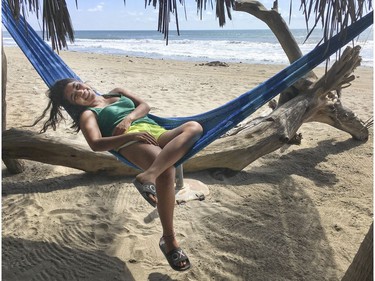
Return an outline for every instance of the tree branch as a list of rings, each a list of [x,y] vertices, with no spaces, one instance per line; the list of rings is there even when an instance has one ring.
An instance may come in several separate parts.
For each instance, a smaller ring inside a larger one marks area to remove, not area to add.
[[[281,16],[277,11],[273,9],[269,10],[264,7],[263,4],[258,1],[246,0],[235,1],[234,11],[239,11],[246,12],[252,15],[266,23],[271,30],[275,35],[288,58],[290,63],[294,62],[302,56],[302,53],[294,37],[287,26],[287,25]]]
[[[290,63],[292,63],[301,57],[302,53],[294,37],[290,31],[287,25],[279,13],[274,9],[269,10],[264,7],[263,4],[258,1],[248,0],[240,0],[235,2],[234,10],[246,12],[252,15],[266,23],[276,37],[288,58]],[[295,91],[295,85],[287,89],[281,93],[279,98],[278,105],[279,106],[283,104],[293,98],[299,93]],[[302,78],[296,83],[305,84],[311,84],[311,81],[317,80],[317,77],[312,70]],[[309,85],[301,85],[302,88]]]

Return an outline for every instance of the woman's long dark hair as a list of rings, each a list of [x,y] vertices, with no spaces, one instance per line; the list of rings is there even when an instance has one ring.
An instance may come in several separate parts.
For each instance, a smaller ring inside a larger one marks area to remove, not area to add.
[[[77,80],[69,78],[66,79],[58,80],[46,93],[50,100],[47,106],[44,110],[41,116],[37,118],[37,119],[32,126],[34,126],[44,118],[50,110],[49,119],[44,123],[43,127],[40,131],[40,133],[46,132],[49,127],[52,127],[55,131],[58,124],[61,120],[65,120],[63,113],[63,108],[67,111],[73,120],[73,123],[71,127],[73,129],[78,133],[80,129],[79,124],[79,119],[83,111],[87,110],[87,107],[75,105],[70,104],[64,97],[64,92],[67,85],[68,84]]]

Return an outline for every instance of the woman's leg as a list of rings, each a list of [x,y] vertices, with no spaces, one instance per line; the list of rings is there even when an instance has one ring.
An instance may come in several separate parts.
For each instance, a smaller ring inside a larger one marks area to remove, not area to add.
[[[158,155],[155,160],[148,169],[138,175],[137,178],[141,183],[151,182],[154,183],[157,177],[168,168],[174,165],[191,147],[200,137],[202,134],[203,130],[200,124],[194,121],[190,121],[172,130],[165,132],[158,140],[160,146],[162,150]]]
[[[170,167],[163,172],[155,181],[158,200],[157,206],[160,219],[163,230],[163,236],[169,236],[174,234],[173,218],[175,202],[175,192],[174,188],[175,178],[175,171],[174,167]],[[153,145],[138,143],[136,143],[124,148],[120,152],[121,154],[134,164],[143,169],[147,170],[161,152],[161,148]],[[167,252],[180,246],[174,236],[166,241]],[[180,266],[185,266],[184,261]]]
[[[174,213],[175,199],[175,168],[171,167],[161,174],[156,180],[156,189],[157,193],[158,201],[157,207],[163,230],[163,236],[169,236],[174,234],[173,217]],[[170,246],[174,246],[171,249],[178,247],[177,241],[173,241]]]

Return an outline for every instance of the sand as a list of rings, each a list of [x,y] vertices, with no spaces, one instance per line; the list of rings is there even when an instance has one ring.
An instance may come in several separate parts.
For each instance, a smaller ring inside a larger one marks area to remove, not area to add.
[[[172,271],[158,248],[161,228],[157,212],[148,205],[131,184],[132,178],[90,175],[78,170],[25,160],[25,172],[13,176],[2,165],[2,280],[256,280],[340,280],[352,260],[372,221],[373,209],[373,130],[365,143],[352,140],[350,135],[323,124],[312,123],[303,125],[300,130],[303,135],[303,144],[269,154],[257,160],[237,175],[218,180],[208,171],[185,174],[186,178],[199,180],[208,186],[211,194],[203,201],[192,201],[175,208],[175,226],[178,239],[192,262],[192,269],[183,273]],[[284,67],[276,65],[229,64],[229,67],[211,67],[192,62],[181,62],[120,56],[76,53],[64,51],[61,55],[68,65],[84,80],[88,81],[103,93],[117,86],[128,88],[148,101],[152,108],[152,113],[163,116],[182,116],[200,113],[221,105],[252,88]],[[5,49],[8,59],[7,128],[18,128],[32,123],[48,102],[44,94],[46,86],[18,49],[9,47]],[[355,71],[356,79],[351,86],[343,91],[343,103],[365,120],[373,117],[373,72],[371,68],[360,67]],[[84,142],[82,135],[73,133],[67,123],[51,134]],[[325,69],[317,69],[319,76]]]

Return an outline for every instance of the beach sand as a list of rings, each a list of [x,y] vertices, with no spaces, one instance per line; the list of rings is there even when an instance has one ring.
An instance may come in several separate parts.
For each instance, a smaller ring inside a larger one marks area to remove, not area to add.
[[[303,135],[302,144],[271,153],[257,160],[237,175],[217,180],[207,171],[185,174],[186,178],[199,180],[208,186],[211,194],[203,201],[192,201],[175,208],[175,229],[181,246],[189,256],[193,269],[183,273],[173,272],[158,247],[161,229],[157,212],[150,207],[132,185],[132,178],[90,175],[75,169],[25,160],[25,172],[13,176],[2,165],[2,273],[5,280],[209,280],[341,280],[371,224],[373,213],[373,130],[365,143],[352,140],[350,135],[320,123],[303,124],[299,132]],[[229,64],[229,67],[211,67],[192,62],[181,62],[109,55],[88,54],[63,51],[60,56],[83,80],[88,81],[103,93],[119,86],[129,89],[143,98],[152,106],[152,113],[163,116],[183,116],[201,113],[221,105],[252,88],[285,67],[276,65]],[[16,48],[6,47],[8,61],[7,128],[29,125],[41,114],[47,102],[45,95],[46,86],[21,52]],[[355,72],[356,80],[342,94],[343,103],[366,121],[373,116],[373,72],[371,68],[359,67]],[[71,131],[68,123],[59,127],[53,135],[85,142],[82,136]],[[325,71],[319,68],[315,71],[319,75]],[[27,130],[38,131],[38,126]]]

